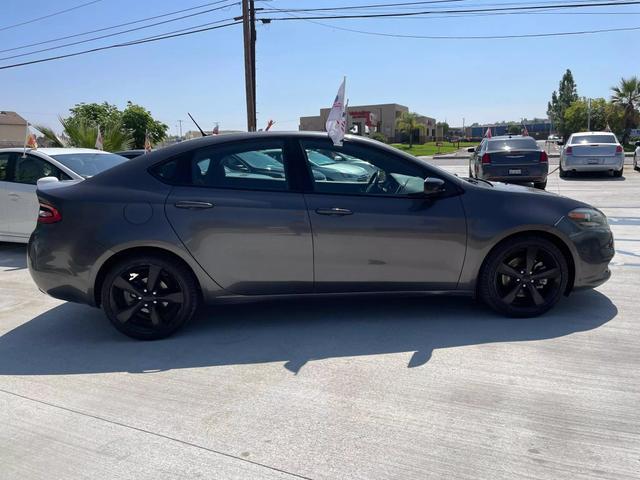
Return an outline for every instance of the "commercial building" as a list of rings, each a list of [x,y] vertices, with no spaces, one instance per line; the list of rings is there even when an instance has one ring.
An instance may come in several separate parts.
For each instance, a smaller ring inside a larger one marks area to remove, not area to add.
[[[403,112],[409,112],[408,107],[393,103],[385,104],[351,106],[347,107],[347,129],[353,133],[363,135],[367,133],[379,132],[383,134],[389,142],[408,142],[408,136],[396,130],[396,122]],[[325,124],[331,108],[323,108],[317,116],[300,117],[299,131],[325,131]],[[436,138],[436,119],[420,115],[419,122],[424,125],[424,129],[414,131],[414,142],[423,143]]]
[[[15,112],[4,111],[0,111],[0,148],[23,146],[25,141],[27,121]]]

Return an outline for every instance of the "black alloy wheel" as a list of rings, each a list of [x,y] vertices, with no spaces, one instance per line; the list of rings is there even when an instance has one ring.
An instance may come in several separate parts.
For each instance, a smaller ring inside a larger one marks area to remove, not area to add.
[[[102,290],[102,306],[107,316],[116,329],[133,338],[144,340],[150,340],[168,337],[190,320],[194,315],[199,302],[197,285],[192,273],[180,263],[166,258],[151,256],[147,257],[126,259],[114,266],[106,276]]]
[[[546,239],[533,236],[527,236],[506,241],[489,254],[481,273],[479,288],[480,297],[496,311],[513,317],[533,317],[546,312],[556,304],[565,290],[568,282],[568,268],[567,261],[556,245]]]

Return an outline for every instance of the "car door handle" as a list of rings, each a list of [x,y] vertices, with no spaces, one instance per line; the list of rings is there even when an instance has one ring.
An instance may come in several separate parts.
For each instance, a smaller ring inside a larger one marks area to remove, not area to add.
[[[187,209],[208,209],[214,207],[214,204],[209,202],[199,201],[179,201],[174,204],[176,208]]]
[[[349,209],[333,207],[334,208],[319,208],[315,210],[317,214],[322,215],[342,216],[351,215],[354,213]]]

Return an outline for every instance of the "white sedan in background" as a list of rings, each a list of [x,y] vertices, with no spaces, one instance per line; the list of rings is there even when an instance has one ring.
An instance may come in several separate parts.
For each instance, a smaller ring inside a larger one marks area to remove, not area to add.
[[[622,177],[624,165],[624,149],[614,134],[610,132],[583,132],[572,134],[561,152],[559,175],[563,178],[574,172],[610,172],[616,177]]]
[[[36,150],[17,148],[0,149],[0,241],[26,243],[35,227],[39,208],[39,204],[35,193],[37,181],[45,177],[54,177],[58,180],[82,180],[128,160],[123,157],[98,150],[74,148],[44,148]]]
[[[633,168],[636,170],[640,170],[640,140],[635,143],[636,148],[634,154],[633,164]]]

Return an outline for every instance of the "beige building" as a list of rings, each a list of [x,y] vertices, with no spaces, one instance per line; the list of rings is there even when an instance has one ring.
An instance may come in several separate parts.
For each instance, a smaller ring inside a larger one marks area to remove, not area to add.
[[[7,147],[19,147],[23,146],[25,141],[27,121],[16,113],[14,112],[0,111],[0,148]]]
[[[376,105],[348,106],[347,111],[348,115],[347,120],[348,130],[355,134],[364,135],[368,129],[370,133],[377,131],[381,133],[391,142],[400,142],[408,140],[405,135],[396,130],[396,121],[403,112],[409,112],[408,107],[397,104],[380,104]],[[319,116],[300,117],[299,131],[325,131],[325,124],[331,108],[322,108]],[[425,126],[424,130],[414,132],[414,142],[422,143],[436,137],[436,119],[420,115],[420,122]]]

